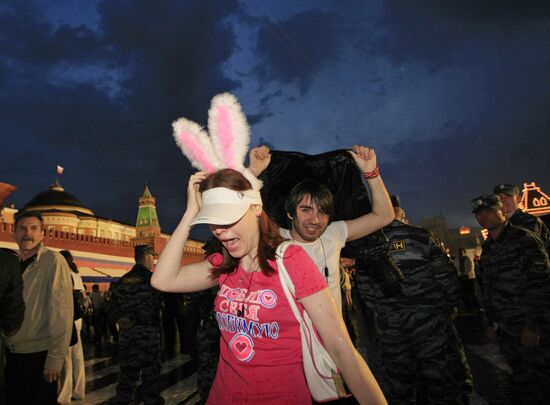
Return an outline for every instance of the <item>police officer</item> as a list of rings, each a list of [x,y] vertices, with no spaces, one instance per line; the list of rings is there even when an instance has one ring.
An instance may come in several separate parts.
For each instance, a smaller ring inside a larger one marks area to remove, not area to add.
[[[524,228],[514,226],[506,219],[502,210],[503,206],[499,196],[492,194],[478,197],[472,200],[473,213],[481,226],[488,230],[488,237],[482,247],[480,265],[484,275],[483,279],[487,322],[487,331],[489,338],[496,341],[496,328],[502,351],[513,372],[512,404],[550,404],[550,324],[550,265],[547,253],[539,238]]]
[[[150,286],[151,270],[154,264],[155,253],[152,246],[144,245],[135,246],[135,266],[112,286],[112,296],[107,309],[110,317],[116,321],[120,329],[119,344],[119,359],[120,373],[116,399],[119,404],[132,403],[135,388],[141,370],[141,378],[142,382],[140,390],[144,404],[163,404],[164,401],[160,394],[160,314],[161,294]]]
[[[513,225],[525,228],[536,234],[543,242],[549,252],[550,252],[550,231],[541,219],[536,216],[530,214],[523,211],[519,208],[520,200],[520,191],[517,186],[508,184],[498,184],[494,189],[493,193],[499,195],[503,206],[503,212],[507,220],[509,220]]]
[[[410,404],[417,395],[417,387],[421,387],[425,402],[432,404],[461,404],[468,401],[467,394],[472,391],[471,374],[463,352],[462,345],[452,322],[451,317],[460,299],[460,287],[455,268],[448,257],[427,230],[404,223],[405,213],[397,196],[392,196],[396,220],[382,229],[390,243],[389,254],[403,274],[400,291],[391,293],[384,289],[382,281],[377,277],[376,269],[361,269],[362,263],[356,262],[358,274],[366,274],[367,278],[364,282],[367,303],[376,314],[380,350],[384,363],[387,380],[386,396],[391,404]]]

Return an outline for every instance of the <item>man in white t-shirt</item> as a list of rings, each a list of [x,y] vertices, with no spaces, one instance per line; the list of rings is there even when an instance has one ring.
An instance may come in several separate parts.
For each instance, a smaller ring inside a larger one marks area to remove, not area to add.
[[[321,183],[308,180],[302,182],[293,187],[286,199],[285,208],[288,217],[291,222],[290,230],[281,228],[281,234],[304,248],[327,279],[332,294],[339,308],[341,308],[341,300],[339,266],[340,252],[346,242],[364,237],[390,223],[394,217],[394,213],[390,198],[379,173],[375,151],[367,147],[355,145],[350,153],[366,180],[371,191],[372,203],[372,212],[351,220],[330,222],[334,209],[333,196],[329,189]],[[261,146],[250,150],[250,170],[258,177],[269,165],[271,158],[270,149],[266,146]]]

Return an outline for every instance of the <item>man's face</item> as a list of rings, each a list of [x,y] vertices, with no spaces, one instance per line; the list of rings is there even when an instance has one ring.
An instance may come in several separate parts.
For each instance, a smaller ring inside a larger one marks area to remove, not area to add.
[[[490,208],[484,208],[476,211],[474,214],[477,220],[481,227],[487,229],[488,231],[492,231],[500,225],[505,222],[505,218],[503,213],[500,209]]]
[[[508,220],[514,213],[515,213],[518,208],[519,202],[519,196],[516,195],[510,196],[506,194],[501,193],[499,195],[503,204],[503,208],[504,214]]]
[[[292,220],[292,225],[291,234],[294,239],[299,242],[312,242],[318,239],[328,226],[329,220],[329,215],[322,210],[311,197],[310,195],[305,195],[298,204],[296,208],[296,213],[294,217],[287,213],[288,217]]]
[[[37,252],[39,244],[43,241],[43,235],[41,223],[39,219],[35,217],[27,217],[19,220],[15,229],[15,239],[21,251],[31,253],[36,250]]]

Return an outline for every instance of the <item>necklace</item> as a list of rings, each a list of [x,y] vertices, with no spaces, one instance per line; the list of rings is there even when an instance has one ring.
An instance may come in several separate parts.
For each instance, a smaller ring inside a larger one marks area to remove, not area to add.
[[[324,274],[327,281],[328,283],[329,271],[327,264],[327,260],[326,256],[323,242],[321,238],[319,238],[319,242],[320,241],[323,253],[324,263],[324,267],[322,270],[322,271]]]
[[[321,238],[319,238],[319,242],[320,242],[323,254],[324,264],[323,270],[322,268],[321,270],[322,274],[324,274],[326,280],[328,283],[329,272],[326,255],[323,242]],[[292,240],[296,242],[296,240],[291,236]],[[297,242],[298,244],[301,242]]]

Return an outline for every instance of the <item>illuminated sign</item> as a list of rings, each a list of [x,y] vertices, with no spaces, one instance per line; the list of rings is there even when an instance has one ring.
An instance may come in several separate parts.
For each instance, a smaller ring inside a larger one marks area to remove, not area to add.
[[[462,235],[469,235],[471,232],[470,228],[465,226],[463,226],[459,228],[459,234]]]
[[[521,198],[521,202],[524,211],[533,215],[541,216],[542,215],[550,214],[550,197],[542,191],[540,187],[538,187],[534,181],[530,183],[524,183],[523,193]]]

